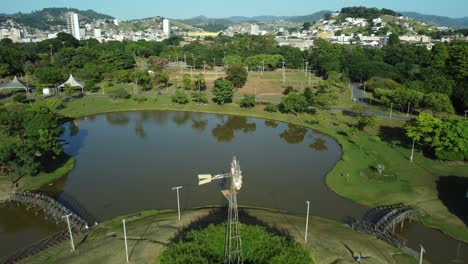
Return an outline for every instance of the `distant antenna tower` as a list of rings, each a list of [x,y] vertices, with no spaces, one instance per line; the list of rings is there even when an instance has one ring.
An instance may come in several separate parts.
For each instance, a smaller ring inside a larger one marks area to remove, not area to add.
[[[242,253],[242,247],[239,229],[239,222],[237,198],[237,192],[242,188],[242,174],[239,163],[234,156],[231,165],[231,172],[226,174],[221,174],[213,176],[209,174],[198,175],[199,181],[199,185],[207,184],[214,180],[226,179],[230,179],[230,188],[221,192],[229,202],[228,217],[228,223],[226,231],[225,246],[225,253],[224,264],[243,264]]]

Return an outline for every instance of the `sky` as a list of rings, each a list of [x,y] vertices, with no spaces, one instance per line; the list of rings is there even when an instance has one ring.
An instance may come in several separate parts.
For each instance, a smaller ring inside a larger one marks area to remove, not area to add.
[[[122,20],[159,16],[176,19],[193,17],[201,15],[219,18],[233,16],[253,16],[264,15],[291,16],[306,15],[323,10],[338,10],[345,6],[362,6],[384,8],[400,11],[413,11],[421,13],[452,17],[468,17],[468,0],[462,0],[216,0],[100,0],[0,0],[0,13],[12,13],[21,12],[26,13],[46,7],[71,7],[84,10],[92,9],[98,12],[110,15]]]

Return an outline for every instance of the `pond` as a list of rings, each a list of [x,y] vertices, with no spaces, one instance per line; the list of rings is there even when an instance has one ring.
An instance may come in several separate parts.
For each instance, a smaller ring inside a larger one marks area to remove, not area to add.
[[[369,208],[340,197],[326,187],[325,176],[341,157],[341,148],[335,140],[328,136],[304,127],[261,119],[222,115],[180,112],[144,111],[101,114],[78,119],[65,125],[64,139],[67,143],[64,148],[66,153],[76,158],[76,167],[69,175],[42,190],[53,194],[61,201],[77,203],[89,213],[101,221],[120,215],[148,209],[177,209],[176,194],[171,188],[180,185],[181,208],[226,204],[225,198],[221,194],[224,182],[215,182],[199,187],[197,183],[197,173],[224,173],[228,171],[232,157],[237,155],[243,172],[243,187],[238,196],[239,204],[244,205],[279,209],[294,213],[305,214],[306,200],[311,202],[310,214],[340,221],[349,216],[360,218]],[[439,257],[453,259],[456,253],[457,242],[437,232],[418,225],[405,231],[418,240],[408,239],[415,250],[419,243],[428,243],[428,251],[446,249]],[[31,225],[27,222],[12,230],[6,230],[6,238],[0,233],[0,244],[10,243],[15,234],[24,231],[20,227]],[[37,226],[31,227],[38,235],[52,232],[48,224],[38,224],[43,222],[42,218],[37,217]],[[26,241],[18,238],[16,249],[24,246]],[[439,242],[430,242],[432,233],[437,233]],[[11,246],[5,250],[2,245],[0,256],[11,252]],[[462,253],[467,250],[466,244],[462,244]],[[0,227],[5,224],[0,219]],[[37,241],[31,238],[28,243]],[[21,215],[20,211],[12,214]]]

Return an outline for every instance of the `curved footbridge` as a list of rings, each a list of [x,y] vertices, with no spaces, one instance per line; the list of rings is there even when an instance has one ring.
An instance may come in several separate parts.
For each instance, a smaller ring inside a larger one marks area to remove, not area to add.
[[[353,229],[360,230],[390,243],[400,248],[406,247],[406,239],[395,233],[395,228],[400,225],[402,229],[406,220],[411,221],[416,220],[417,210],[409,206],[402,204],[394,204],[396,205],[382,206],[374,208],[368,211],[361,220],[353,219],[350,224]]]
[[[96,219],[83,208],[72,197],[66,196],[61,196],[60,201],[58,201],[46,195],[40,193],[24,192],[17,192],[10,194],[9,199],[10,203],[25,207],[27,211],[32,210],[37,214],[42,210],[48,221],[53,221],[57,224],[64,223],[66,226],[67,222],[64,216],[68,215],[70,223],[70,227],[75,236],[84,238],[92,226],[96,224]],[[59,232],[43,239],[29,246],[19,250],[11,255],[0,260],[0,264],[4,264],[17,263],[26,258],[40,252],[45,249],[59,245],[63,241],[70,238],[69,230],[67,228]]]

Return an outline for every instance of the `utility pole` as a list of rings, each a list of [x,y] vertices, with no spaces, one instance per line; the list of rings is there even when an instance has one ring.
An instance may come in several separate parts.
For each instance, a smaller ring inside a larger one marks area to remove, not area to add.
[[[178,219],[180,222],[181,218],[180,209],[179,194],[179,189],[183,188],[181,187],[183,186],[180,186],[172,188],[172,190],[176,190],[177,194],[177,198],[178,214]]]
[[[127,242],[126,227],[126,220],[124,219],[122,219],[123,226],[124,236],[125,246],[126,258],[126,262],[129,263],[128,246]]]
[[[71,246],[72,250],[70,251],[74,251],[75,249],[73,237],[72,231],[69,219],[69,217],[72,215],[70,214],[66,215],[61,217],[64,218],[66,218],[67,223],[69,231],[70,238],[71,242]]]
[[[391,103],[390,117],[390,119],[392,119],[393,105],[393,103]]]
[[[204,72],[204,76],[206,76],[206,61],[203,61],[203,66],[204,64],[203,68]]]
[[[309,87],[311,84],[311,74],[309,71],[308,75],[309,73],[308,82]]]
[[[307,207],[306,225],[305,230],[305,242],[307,242],[308,226],[309,219],[309,215],[310,201],[306,201]]]
[[[282,62],[283,74],[283,84],[287,83],[286,82],[285,67],[285,61]]]
[[[421,249],[420,254],[420,259],[419,264],[422,264],[423,262],[423,255],[425,252],[425,250],[422,245],[420,245]]]
[[[214,57],[213,62],[214,60],[213,68],[215,72],[216,76],[216,79],[218,79],[218,74],[216,66],[216,60]]]
[[[413,138],[412,150],[410,158],[410,162],[413,162],[414,155],[415,141]]]
[[[407,117],[409,117],[410,110],[410,106],[411,104],[412,103],[408,102],[408,108],[407,113]]]
[[[305,77],[307,77],[307,71],[309,62],[307,61],[305,65],[306,65],[305,70]]]

